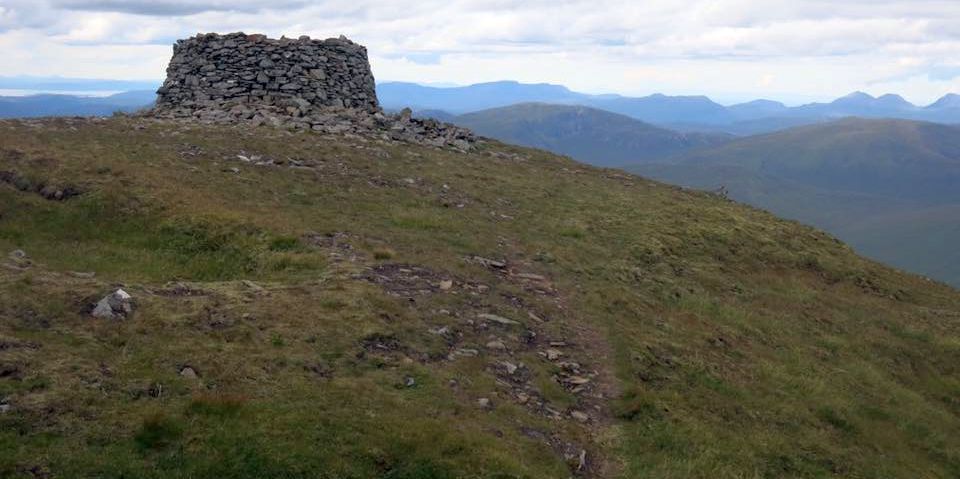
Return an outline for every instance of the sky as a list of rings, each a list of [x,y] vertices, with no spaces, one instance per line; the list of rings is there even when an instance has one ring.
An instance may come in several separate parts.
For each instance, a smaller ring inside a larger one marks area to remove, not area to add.
[[[429,84],[465,84],[502,80],[561,84],[586,93],[652,94],[704,94],[725,103],[765,97],[793,104],[832,99],[857,90],[877,95],[894,92],[917,104],[927,104],[947,93],[960,93],[960,2],[953,0],[392,0],[0,0],[0,74],[147,80],[162,80],[175,40],[202,32],[264,33],[272,37],[309,35],[317,39],[344,35],[367,47],[377,81],[408,81]]]

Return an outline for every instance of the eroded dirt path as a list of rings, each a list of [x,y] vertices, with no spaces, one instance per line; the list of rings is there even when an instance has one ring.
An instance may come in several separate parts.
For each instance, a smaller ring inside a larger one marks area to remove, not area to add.
[[[559,290],[547,276],[539,273],[530,265],[479,256],[468,256],[460,260],[490,272],[481,279],[470,278],[416,264],[396,263],[373,263],[354,256],[350,270],[354,279],[376,284],[389,295],[401,300],[415,310],[430,309],[431,297],[442,296],[449,307],[440,311],[451,319],[449,324],[426,330],[423,334],[442,336],[448,346],[446,355],[422,359],[431,362],[454,362],[462,358],[481,357],[488,363],[484,373],[495,377],[498,396],[522,406],[531,414],[549,418],[559,426],[548,431],[520,425],[521,434],[548,445],[565,460],[573,474],[582,477],[615,477],[622,468],[611,452],[617,445],[609,403],[619,393],[612,368],[612,349],[607,342],[605,329],[570,311],[565,292]],[[387,353],[403,348],[392,338],[372,338],[365,348],[373,353]],[[561,389],[570,400],[555,401],[543,387],[546,380]],[[351,249],[342,242],[326,245],[333,257],[342,259],[342,251]],[[466,398],[487,405],[488,398]]]

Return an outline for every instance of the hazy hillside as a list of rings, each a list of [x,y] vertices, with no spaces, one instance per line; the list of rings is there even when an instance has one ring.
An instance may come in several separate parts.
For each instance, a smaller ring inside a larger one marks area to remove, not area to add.
[[[156,96],[153,90],[148,91],[131,91],[103,97],[93,97],[70,95],[47,94],[24,96],[0,96],[0,118],[15,118],[57,116],[108,116],[116,112],[132,112],[151,105]]]
[[[476,84],[463,87],[430,87],[412,83],[394,82],[381,83],[377,85],[377,93],[379,101],[384,108],[398,110],[407,107],[417,110],[439,110],[456,114],[464,113],[528,102],[565,103],[579,103],[590,96],[576,93],[560,85],[540,84],[522,84],[510,81]]]
[[[734,198],[824,228],[850,243],[863,253],[901,267],[960,285],[960,262],[953,245],[960,244],[960,215],[955,214],[960,199],[960,128],[936,124],[895,120],[846,119],[841,121],[741,139],[714,148],[684,154],[662,165],[638,165],[629,169],[664,181],[706,189],[726,187]]]
[[[958,477],[960,468],[960,291],[861,258],[827,234],[718,197],[580,164],[537,150],[486,143],[468,153],[366,138],[288,132],[267,127],[211,127],[115,117],[111,120],[0,121],[0,469],[1,477],[194,478],[733,478],[873,478]],[[128,319],[91,318],[92,304],[119,287],[133,296],[136,308]]]
[[[626,115],[643,121],[662,124],[683,123],[728,124],[732,122],[734,118],[728,109],[704,96],[667,96],[660,93],[640,98],[628,98],[624,97],[604,99],[592,99],[588,102],[591,106]]]
[[[660,128],[625,116],[587,107],[527,103],[462,115],[449,120],[455,123],[470,128],[479,134],[511,143],[539,148],[570,156],[595,165],[614,166],[648,160],[660,159],[689,149],[720,144],[732,138],[722,134],[681,133]]]

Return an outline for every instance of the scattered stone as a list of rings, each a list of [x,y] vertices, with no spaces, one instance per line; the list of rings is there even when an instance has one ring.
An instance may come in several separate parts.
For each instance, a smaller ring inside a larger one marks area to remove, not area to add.
[[[475,349],[467,348],[459,348],[454,351],[450,356],[457,357],[475,357],[479,355],[479,351]]]
[[[534,281],[546,281],[546,277],[537,274],[527,273],[519,273],[514,275],[514,277],[521,279],[529,280]]]
[[[8,412],[12,409],[11,405],[6,403],[2,403],[1,405],[0,403],[0,414],[4,414]]]
[[[411,297],[436,293],[440,288],[440,273],[431,269],[422,266],[393,263],[383,263],[370,268],[356,277],[381,285],[391,295],[403,297]]]
[[[28,268],[32,265],[32,261],[28,257],[24,251],[17,249],[8,254],[8,264],[4,264],[10,269],[17,270],[23,270]]]
[[[563,352],[556,349],[551,348],[543,352],[544,356],[550,361],[554,361],[558,360],[563,356]]]
[[[714,346],[714,347],[721,348],[729,347],[730,345],[729,341],[728,341],[722,337],[717,337],[709,340],[710,344]]]
[[[505,351],[507,348],[505,344],[501,341],[499,340],[495,340],[487,343],[486,346],[488,349],[500,351]]]
[[[91,314],[94,317],[102,319],[126,319],[134,312],[135,306],[132,296],[122,289],[117,289],[116,291],[106,296],[97,303]]]
[[[477,405],[482,409],[483,409],[487,410],[492,409],[493,405],[491,400],[488,398],[479,398],[477,401]]]
[[[443,336],[446,336],[450,334],[450,331],[448,327],[444,326],[442,327],[428,330],[432,334]]]
[[[523,405],[528,403],[530,399],[530,397],[527,393],[519,392],[516,397],[519,404]]]
[[[562,361],[556,364],[566,371],[574,373],[578,373],[581,367],[579,363],[570,361]]]
[[[445,291],[450,290],[453,286],[453,281],[451,280],[444,280],[439,283],[439,287],[440,289]]]
[[[192,380],[198,379],[198,374],[192,367],[186,366],[181,369],[179,373],[181,377]]]
[[[579,376],[571,376],[563,379],[563,382],[573,385],[582,385],[587,384],[591,382],[591,380],[587,378]]]
[[[495,260],[479,256],[473,256],[473,261],[481,265],[489,268],[498,269],[504,269],[507,265],[505,261]]]
[[[411,388],[416,386],[416,381],[414,377],[410,376],[406,376],[404,379],[404,386],[408,388]]]
[[[589,422],[590,418],[586,413],[579,411],[571,411],[570,416],[575,420],[579,422],[584,423]]]
[[[509,375],[513,375],[514,374],[519,370],[519,366],[510,362],[503,361],[501,364]]]
[[[558,420],[563,418],[563,414],[559,411],[547,405],[543,405],[543,410],[546,415],[554,419]]]
[[[78,272],[72,271],[67,273],[69,276],[80,279],[92,279],[96,277],[96,273],[92,272]]]
[[[520,323],[516,321],[494,314],[485,313],[483,314],[479,314],[478,317],[479,319],[483,319],[503,325],[519,325]]]
[[[22,192],[28,192],[37,194],[46,199],[52,201],[65,201],[83,193],[78,188],[71,186],[59,186],[33,181],[25,176],[15,171],[0,171],[0,183],[5,183],[10,185]]]

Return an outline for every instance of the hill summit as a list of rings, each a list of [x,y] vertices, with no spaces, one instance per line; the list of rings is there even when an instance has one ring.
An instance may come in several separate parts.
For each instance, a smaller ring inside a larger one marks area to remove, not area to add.
[[[155,106],[147,115],[162,118],[189,118],[211,123],[248,123],[254,125],[268,124],[328,133],[350,133],[468,150],[475,139],[469,130],[428,119],[424,120],[412,118],[409,112],[393,115],[384,114],[378,103],[374,80],[365,48],[342,36],[336,39],[314,40],[308,37],[271,39],[263,35],[239,33],[224,34],[208,33],[177,41],[167,72],[167,78],[157,92],[159,96]]]

